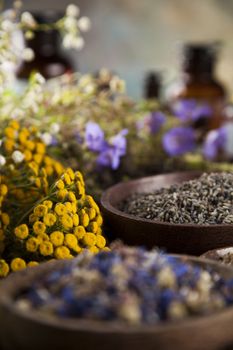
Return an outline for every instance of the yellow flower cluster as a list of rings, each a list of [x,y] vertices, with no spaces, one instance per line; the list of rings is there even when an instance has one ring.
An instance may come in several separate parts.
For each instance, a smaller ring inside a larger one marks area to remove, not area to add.
[[[109,250],[106,247],[106,241],[102,233],[102,227],[103,220],[98,206],[92,197],[86,194],[84,181],[82,175],[79,171],[75,172],[69,168],[63,174],[57,182],[52,186],[46,199],[40,201],[32,210],[24,222],[14,228],[13,232],[10,239],[14,247],[19,247],[20,254],[8,263],[3,258],[0,262],[0,276],[3,277],[7,275],[10,270],[15,271],[25,268],[27,266],[33,266],[42,261],[53,259],[69,259],[86,249],[94,253],[104,250]]]

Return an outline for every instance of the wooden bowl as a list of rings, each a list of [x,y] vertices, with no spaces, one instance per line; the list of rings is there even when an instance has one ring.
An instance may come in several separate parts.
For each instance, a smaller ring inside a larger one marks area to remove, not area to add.
[[[233,245],[233,225],[220,224],[212,225],[180,224],[175,224],[156,221],[148,219],[138,218],[123,212],[118,209],[120,203],[129,196],[135,193],[148,193],[162,187],[167,187],[173,184],[182,182],[194,179],[200,176],[201,172],[180,172],[169,174],[154,176],[117,184],[103,193],[101,200],[101,204],[105,222],[107,234],[110,233],[110,240],[119,239],[129,245],[141,245],[150,248],[157,246],[164,249],[168,252],[173,253],[196,255],[200,255],[205,252],[212,249]]]
[[[0,286],[0,296],[1,350],[49,350],[53,349],[60,350],[68,349],[73,350],[81,349],[90,350],[130,350],[152,350],[156,349],[163,350],[208,350],[233,349],[233,334],[232,330],[233,316],[233,306],[209,316],[187,318],[183,321],[162,323],[155,326],[128,326],[124,324],[96,321],[83,321],[75,319],[65,319],[39,314],[41,313],[23,311],[14,305],[15,296],[54,269],[70,264],[70,261],[55,261],[48,263],[44,263],[37,267],[13,274],[2,282]],[[203,267],[211,266],[223,276],[227,278],[233,278],[233,269],[204,259],[185,256],[175,258],[191,262]]]

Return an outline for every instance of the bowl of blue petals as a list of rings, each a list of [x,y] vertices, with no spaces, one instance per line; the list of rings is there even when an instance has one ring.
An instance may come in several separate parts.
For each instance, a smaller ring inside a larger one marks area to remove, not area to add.
[[[0,295],[1,349],[34,350],[67,349],[71,350],[82,349],[126,350],[131,349],[187,350],[202,349],[211,350],[224,349],[233,345],[232,323],[233,319],[233,269],[209,260],[194,257],[174,255],[167,255],[155,249],[151,251],[116,244],[109,252],[101,252],[97,254],[86,252],[71,260],[55,261],[43,264],[12,274],[0,284]]]
[[[233,174],[224,172],[214,173],[186,172],[175,173],[152,176],[117,184],[103,193],[101,200],[102,210],[104,215],[106,231],[111,239],[120,239],[126,244],[136,246],[141,245],[151,248],[156,245],[170,253],[200,255],[209,250],[233,245]]]

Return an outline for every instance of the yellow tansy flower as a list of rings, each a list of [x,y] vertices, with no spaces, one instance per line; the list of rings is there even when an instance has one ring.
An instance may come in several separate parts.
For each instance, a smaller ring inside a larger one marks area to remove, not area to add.
[[[75,174],[75,178],[80,181],[80,182],[82,185],[83,187],[85,185],[83,177],[80,171],[76,171]]]
[[[39,165],[42,161],[43,160],[43,156],[40,154],[34,154],[33,157],[34,161]]]
[[[10,269],[9,266],[4,259],[1,259],[0,262],[0,277],[3,278],[1,277],[6,277],[8,274]]]
[[[91,246],[89,249],[89,251],[93,253],[93,254],[97,254],[99,251],[99,249],[95,246]]]
[[[65,229],[69,229],[73,227],[73,221],[71,217],[67,214],[63,215],[60,219],[62,225]]]
[[[34,267],[39,265],[40,264],[36,261],[32,261],[28,262],[27,266],[30,267]]]
[[[52,201],[48,200],[44,200],[46,201],[43,201],[43,205],[45,205],[48,209],[52,209],[53,205]]]
[[[61,179],[57,181],[55,185],[56,185],[56,189],[57,187],[60,191],[61,190],[65,188],[65,184],[64,183]]]
[[[53,245],[57,247],[62,245],[64,241],[64,234],[62,232],[58,231],[55,231],[51,233],[50,238],[51,241]]]
[[[53,251],[53,246],[51,242],[47,241],[43,242],[42,242],[39,247],[40,254],[44,256],[47,256],[52,255]]]
[[[78,193],[80,197],[84,196],[85,192],[85,188],[84,187],[79,180],[78,182],[77,180],[76,184],[76,188]]]
[[[44,242],[49,241],[49,236],[45,233],[41,233],[43,234],[39,234],[37,237],[37,238],[39,242],[40,245],[43,241]]]
[[[68,192],[68,197],[71,202],[76,202],[77,200],[75,194],[71,191]]]
[[[96,234],[98,230],[99,226],[98,226],[97,222],[93,221],[95,222],[91,222],[88,226],[88,231],[92,232]]]
[[[1,184],[0,187],[0,192],[1,196],[6,196],[6,195],[8,192],[8,188],[5,184]]]
[[[33,213],[29,215],[29,222],[31,223],[35,223],[33,222],[37,221],[38,217]]]
[[[47,227],[48,225],[49,227],[54,225],[55,224],[57,219],[55,215],[51,213],[47,213],[49,214],[44,215],[43,221]]]
[[[94,246],[96,243],[96,235],[92,234],[94,233],[87,232],[84,236],[82,240],[82,241],[84,244],[85,245],[89,247]]]
[[[41,188],[41,182],[40,178],[36,178],[35,180],[35,184],[37,188]]]
[[[39,154],[44,154],[46,150],[46,148],[45,144],[44,144],[40,142],[36,143],[36,152]]]
[[[10,127],[6,127],[8,128],[5,128],[4,133],[6,136],[7,137],[10,139],[14,139],[16,135],[16,130]]]
[[[45,169],[48,176],[51,176],[53,174],[53,170],[52,166],[47,166],[49,165],[45,166]]]
[[[83,249],[77,244],[76,246],[72,248],[73,251],[78,254],[82,252]]]
[[[1,215],[1,219],[4,225],[7,225],[5,226],[9,225],[10,221],[9,215],[6,213],[2,213]]]
[[[32,154],[30,150],[26,150],[23,152],[25,161],[27,161],[27,162],[31,160],[32,158]]]
[[[88,208],[86,209],[88,214],[88,215],[91,221],[92,220],[95,218],[96,214],[96,210],[93,208]]]
[[[73,249],[77,246],[78,242],[76,236],[73,234],[67,233],[65,236],[64,242],[64,246],[65,244],[68,248]]]
[[[96,246],[101,249],[105,247],[106,243],[106,242],[105,238],[101,235],[97,235],[96,238]]]
[[[34,214],[39,217],[42,217],[46,215],[48,211],[48,207],[42,204],[39,205],[34,208]]]
[[[73,217],[72,216],[74,226],[78,226],[79,224],[79,218],[78,214],[74,214]]]
[[[58,199],[63,200],[65,199],[68,193],[69,192],[65,189],[61,189],[56,193],[58,198]]]
[[[13,140],[9,139],[6,139],[3,144],[6,151],[7,152],[9,153],[13,151],[14,147],[15,144]]]
[[[68,173],[64,173],[62,176],[62,178],[66,184],[66,185],[70,186],[68,185],[71,185],[72,182],[70,176],[69,177]]]
[[[3,229],[0,229],[0,242],[4,241],[5,237],[5,235]]]
[[[43,222],[39,221],[36,221],[33,225],[33,229],[34,233],[38,235],[39,234],[41,234],[45,232],[46,230],[46,226]]]
[[[45,164],[49,166],[51,166],[53,163],[53,159],[47,156],[45,156],[44,161]]]
[[[70,168],[68,168],[67,167],[66,172],[70,177],[71,180],[74,180],[75,179],[75,175],[74,171]]]
[[[19,225],[19,226],[15,228],[14,232],[16,237],[20,239],[25,239],[27,238],[29,234],[29,230],[27,225],[26,224],[23,224]]]
[[[103,219],[101,215],[98,215],[96,219],[97,224],[100,226],[103,224]]]
[[[58,259],[67,259],[71,257],[70,250],[66,247],[64,246],[60,246],[62,247],[57,247],[55,250],[55,257]]]
[[[83,225],[85,227],[87,227],[89,224],[89,220],[90,222],[88,214],[86,213],[84,209],[81,209],[80,214],[79,212],[80,224]]]
[[[14,258],[11,262],[10,266],[11,266],[12,271],[18,271],[23,269],[26,268],[26,263],[23,259],[19,258]]]
[[[72,206],[71,202],[65,202],[64,204],[66,207],[67,211],[72,212]]]
[[[28,166],[32,171],[34,175],[38,176],[39,172],[39,169],[37,164],[35,164],[37,163],[33,161],[29,163]]]
[[[34,237],[30,237],[26,242],[26,248],[28,252],[33,252],[37,251],[38,245],[39,247],[39,241],[38,239]]]
[[[78,226],[74,228],[74,231],[73,231],[78,240],[80,240],[85,236],[86,232],[85,228],[82,226]]]
[[[19,121],[13,120],[11,122],[10,120],[9,126],[16,130],[18,130],[20,127],[19,123],[17,122]]]
[[[57,203],[54,209],[55,213],[59,216],[61,216],[67,213],[67,209],[65,205],[61,203]]]

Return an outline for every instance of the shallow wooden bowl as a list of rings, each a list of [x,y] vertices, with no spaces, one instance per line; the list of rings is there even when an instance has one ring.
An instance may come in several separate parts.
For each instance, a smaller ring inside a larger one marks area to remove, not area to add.
[[[173,184],[194,179],[200,176],[201,172],[181,172],[177,173],[153,176],[118,184],[110,188],[102,194],[101,204],[106,226],[106,232],[109,232],[112,240],[119,239],[129,245],[141,245],[149,248],[156,246],[163,248],[167,251],[173,253],[178,253],[194,255],[200,255],[205,252],[212,249],[233,245],[233,225],[222,224],[218,225],[175,224],[155,221],[149,219],[137,218],[123,212],[118,209],[120,203],[129,196],[135,193],[148,193],[162,187],[167,187]]]
[[[233,334],[232,330],[233,316],[233,306],[210,316],[188,318],[184,321],[163,323],[156,326],[128,326],[123,324],[92,321],[84,321],[72,319],[64,319],[43,315],[36,312],[26,312],[19,309],[14,305],[14,298],[21,291],[30,286],[39,278],[57,268],[70,264],[70,261],[54,261],[56,262],[45,263],[37,267],[13,274],[1,283],[0,288],[0,322],[1,350],[8,350],[75,350],[80,349],[93,350],[156,350],[216,350],[233,349]],[[182,256],[177,256],[178,259],[195,263],[204,267],[211,266],[223,276],[233,278],[233,269],[204,259]]]

